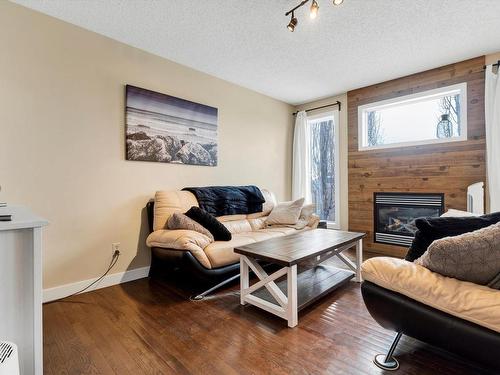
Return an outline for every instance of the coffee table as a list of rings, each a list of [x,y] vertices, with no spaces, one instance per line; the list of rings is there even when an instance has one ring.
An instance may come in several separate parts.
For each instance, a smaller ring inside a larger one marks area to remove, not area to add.
[[[315,229],[308,231],[271,239],[256,243],[235,248],[234,252],[240,254],[240,302],[243,306],[248,303],[287,320],[289,327],[295,327],[298,323],[298,312],[312,303],[346,283],[352,278],[361,283],[362,243],[365,233],[352,232],[324,229]],[[345,263],[350,270],[341,269],[327,265],[320,264],[335,255]],[[271,274],[267,273],[258,262],[259,259],[283,267]],[[355,263],[341,253],[346,250],[356,246],[356,259]],[[250,286],[249,273],[250,268],[259,280]],[[299,264],[305,267],[305,271],[298,273],[297,269]]]

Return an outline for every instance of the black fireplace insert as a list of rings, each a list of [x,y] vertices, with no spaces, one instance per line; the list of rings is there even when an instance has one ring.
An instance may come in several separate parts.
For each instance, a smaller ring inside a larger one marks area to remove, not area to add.
[[[422,217],[439,217],[444,211],[444,194],[440,193],[398,193],[376,192],[374,195],[374,241],[378,243],[382,243],[406,247],[410,246],[413,240],[416,231],[415,220]]]

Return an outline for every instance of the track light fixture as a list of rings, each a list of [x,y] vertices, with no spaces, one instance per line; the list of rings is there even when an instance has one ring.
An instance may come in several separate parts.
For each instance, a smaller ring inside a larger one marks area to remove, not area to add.
[[[313,0],[313,1],[310,8],[310,17],[311,19],[315,19],[317,16],[319,8],[319,6],[316,0]]]
[[[292,32],[294,31],[296,26],[298,22],[297,18],[294,16],[294,12],[292,10],[291,19],[287,27],[289,31],[290,30]]]
[[[302,2],[287,12],[286,11],[285,16],[289,16],[291,13],[291,19],[287,27],[292,33],[294,31],[297,25],[298,21],[294,14],[295,11],[310,1],[311,0],[303,0]],[[318,0],[312,0],[312,2],[310,8],[310,17],[311,19],[315,19],[317,17],[319,9],[319,5],[317,1]],[[337,6],[341,5],[344,1],[345,0],[332,0],[333,6]]]

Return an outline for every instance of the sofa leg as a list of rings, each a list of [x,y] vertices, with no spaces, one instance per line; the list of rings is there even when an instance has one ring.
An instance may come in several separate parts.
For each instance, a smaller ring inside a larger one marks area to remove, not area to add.
[[[204,299],[204,297],[227,284],[240,277],[240,273],[225,280],[205,291],[204,292],[190,298],[190,299],[194,301],[198,301]]]
[[[393,371],[399,369],[399,363],[393,356],[395,350],[397,345],[398,345],[399,341],[402,336],[402,332],[398,332],[391,345],[387,354],[379,354],[375,356],[374,361],[375,365],[384,370]]]

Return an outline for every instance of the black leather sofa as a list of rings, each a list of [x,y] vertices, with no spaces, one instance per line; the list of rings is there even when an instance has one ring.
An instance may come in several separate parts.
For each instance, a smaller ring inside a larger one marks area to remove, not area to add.
[[[377,355],[374,361],[377,366],[386,370],[395,370],[400,366],[392,355],[402,334],[409,336],[467,358],[476,362],[481,365],[495,370],[500,374],[500,334],[496,332],[462,319],[453,316],[370,282],[364,281],[361,287],[362,294],[366,307],[373,318],[383,327],[398,333],[387,354]],[[499,302],[499,315],[500,313],[500,300]]]

